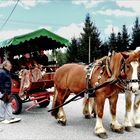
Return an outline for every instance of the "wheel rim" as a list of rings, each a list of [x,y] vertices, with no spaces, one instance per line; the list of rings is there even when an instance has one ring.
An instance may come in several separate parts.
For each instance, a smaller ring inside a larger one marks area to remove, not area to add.
[[[11,106],[14,113],[17,109],[17,103],[15,99],[13,98],[11,102]]]

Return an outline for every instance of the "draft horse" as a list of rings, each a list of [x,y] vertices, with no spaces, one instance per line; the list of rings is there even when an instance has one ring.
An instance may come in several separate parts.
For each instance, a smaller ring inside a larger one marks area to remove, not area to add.
[[[126,131],[130,132],[133,131],[133,126],[137,128],[140,128],[140,119],[138,111],[140,103],[140,89],[138,90],[135,92],[134,92],[130,90],[125,90],[125,104],[126,102],[125,111],[125,117],[124,124]],[[138,69],[138,77],[140,80],[140,69]],[[140,53],[140,50],[135,50],[134,52]],[[139,84],[140,86],[140,82],[139,80]],[[134,98],[131,97],[134,96]]]
[[[96,117],[97,117],[94,131],[96,135],[102,138],[107,138],[107,134],[102,122],[104,107],[105,99],[107,98],[109,99],[111,116],[112,116],[111,125],[110,125],[112,130],[116,132],[121,133],[123,132],[123,126],[119,123],[118,122],[116,116],[116,108],[118,97],[118,93],[123,89],[120,85],[120,80],[118,80],[121,74],[122,68],[126,59],[130,56],[124,53],[118,53],[114,52],[111,57],[106,56],[96,61],[93,65],[94,65],[91,73],[89,84],[92,89],[96,88],[99,84],[100,85],[106,82],[110,83],[108,84],[92,93],[95,97],[96,107]],[[59,106],[64,103],[67,98],[69,97],[70,93],[74,93],[77,94],[82,91],[86,90],[86,73],[85,66],[78,64],[65,64],[56,70],[54,77],[54,82],[55,92],[52,105],[52,109],[57,108],[55,107]],[[60,124],[65,125],[67,121],[65,112],[64,111],[62,106],[54,110],[52,110],[51,114],[55,117]],[[136,70],[131,70],[125,66],[127,70],[126,71],[126,77],[130,80],[137,77],[133,77],[133,72],[136,72]],[[138,86],[133,85],[135,84],[130,84],[130,88],[133,90],[137,90]],[[133,68],[133,65],[129,64],[129,66]],[[130,63],[132,63],[132,59]]]
[[[132,101],[131,97],[133,92],[135,96],[133,109],[134,109],[133,119],[135,127],[140,128],[140,118],[138,116],[138,109],[140,102],[140,94],[138,94],[139,90],[139,78],[138,74],[140,71],[140,64],[139,66],[140,58],[139,60],[140,55],[140,51],[136,53],[135,52],[127,53],[128,57],[129,56],[125,61],[123,72],[121,72],[122,78],[125,78],[122,80],[126,83],[125,84],[122,88],[124,88],[122,92],[125,92],[125,100],[126,104],[125,109],[126,109],[125,118],[124,127],[126,131],[132,131],[131,114],[132,105]],[[84,104],[83,113],[85,117],[86,118],[90,118],[92,113],[96,118],[96,103],[94,99],[92,98],[84,98],[83,103]],[[89,107],[89,103],[91,107],[91,111],[90,113]],[[132,72],[133,70],[133,74]]]

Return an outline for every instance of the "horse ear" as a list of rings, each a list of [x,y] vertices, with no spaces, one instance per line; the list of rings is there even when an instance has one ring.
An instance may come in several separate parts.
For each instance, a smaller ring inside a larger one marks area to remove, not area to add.
[[[129,52],[121,52],[122,56],[126,59],[129,57]]]

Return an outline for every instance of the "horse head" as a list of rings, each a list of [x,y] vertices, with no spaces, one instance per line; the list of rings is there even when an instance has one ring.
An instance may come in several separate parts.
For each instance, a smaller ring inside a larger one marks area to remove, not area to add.
[[[140,51],[136,52],[124,52],[120,53],[122,54],[124,58],[124,62],[123,71],[125,73],[126,81],[128,84],[128,89],[131,90],[133,91],[131,92],[136,92],[139,88],[139,82],[138,84],[139,80],[138,77],[138,73],[140,69]]]

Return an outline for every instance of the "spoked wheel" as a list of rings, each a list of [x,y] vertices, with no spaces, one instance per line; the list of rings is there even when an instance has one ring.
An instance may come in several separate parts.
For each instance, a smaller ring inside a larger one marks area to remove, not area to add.
[[[11,105],[13,110],[13,114],[20,114],[22,110],[22,102],[19,96],[17,95],[19,94],[12,94],[11,99]]]
[[[49,104],[50,103],[50,97],[48,97],[48,100],[45,101],[43,101],[45,98],[44,99],[38,99],[37,102],[40,102],[39,105],[40,105],[40,107],[47,107]],[[43,102],[41,102],[42,100]]]

